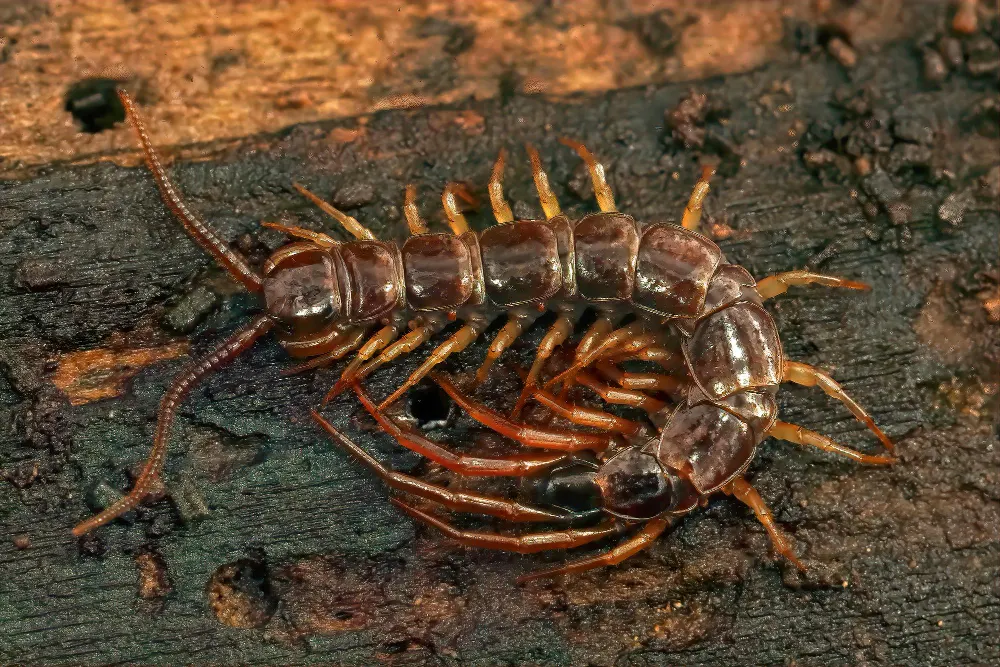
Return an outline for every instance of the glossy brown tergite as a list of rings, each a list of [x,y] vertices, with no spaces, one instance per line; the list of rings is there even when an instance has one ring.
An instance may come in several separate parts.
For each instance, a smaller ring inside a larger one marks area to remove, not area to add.
[[[742,476],[761,441],[769,435],[880,465],[893,459],[861,454],[809,430],[777,420],[776,392],[782,381],[817,386],[844,403],[891,450],[891,442],[829,376],[809,366],[785,360],[773,320],[761,303],[793,286],[813,283],[864,290],[865,284],[797,270],[756,281],[743,268],[728,263],[717,245],[697,231],[711,170],[704,170],[679,224],[642,224],[617,210],[602,167],[583,145],[563,139],[588,164],[600,210],[574,222],[562,214],[535,149],[527,147],[546,220],[515,220],[502,192],[503,151],[488,184],[497,225],[473,233],[456,206],[454,185],[446,187],[442,202],[453,234],[430,234],[415,205],[413,188],[407,187],[404,211],[412,234],[402,245],[378,240],[362,225],[298,185],[298,189],[357,237],[346,243],[310,230],[267,223],[297,239],[273,253],[260,276],[184,206],[161,166],[128,95],[120,94],[162,195],[189,233],[250,291],[263,293],[264,313],[176,379],[162,401],[153,450],[130,494],[73,530],[79,536],[139,505],[162,470],[170,426],[178,404],[204,375],[224,365],[271,329],[291,355],[310,359],[297,369],[314,368],[356,353],[325,400],[351,387],[384,429],[404,445],[460,474],[521,476],[538,473],[539,498],[553,510],[480,494],[454,492],[387,469],[315,413],[320,424],[394,487],[459,511],[481,512],[513,520],[564,521],[595,510],[609,516],[601,525],[514,537],[490,532],[460,531],[433,515],[397,501],[406,511],[468,544],[521,551],[578,546],[641,523],[642,529],[614,550],[546,573],[576,571],[623,560],[652,542],[672,521],[715,492],[730,493],[751,507],[770,533],[777,551],[799,564],[764,503]],[[471,416],[527,446],[550,451],[505,458],[487,458],[455,454],[385,415],[383,410],[442,362],[475,341],[495,318],[507,317],[472,384],[481,382],[502,352],[548,309],[558,314],[541,342],[521,394],[509,419],[475,401],[442,374],[433,377]],[[396,391],[376,405],[359,383],[379,367],[415,350],[455,319],[463,326],[435,349]],[[578,383],[594,390],[606,401],[645,409],[652,427],[568,402],[564,392]],[[577,343],[572,366],[538,386],[544,364],[588,308],[598,316]],[[599,429],[598,434],[529,426],[517,417],[527,400],[536,400],[570,421]],[[634,359],[658,364],[662,373],[624,372],[617,364]],[[571,453],[591,451],[583,460]]]

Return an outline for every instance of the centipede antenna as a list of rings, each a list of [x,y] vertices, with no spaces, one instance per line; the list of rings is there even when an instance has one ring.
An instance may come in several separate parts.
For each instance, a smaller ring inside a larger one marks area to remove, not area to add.
[[[455,196],[458,186],[456,183],[449,182],[446,186],[442,194],[442,202],[449,226],[455,235],[461,235],[469,231],[468,223],[466,219],[459,209]]]
[[[572,149],[583,159],[590,173],[597,201],[600,209],[605,212],[616,211],[614,197],[606,178],[604,167],[582,143],[561,136],[558,140],[563,144]]]
[[[335,219],[351,234],[356,238],[362,240],[375,240],[374,234],[353,217],[346,214],[339,210],[320,198],[316,195],[297,183],[292,183],[293,187],[320,209]]]
[[[505,199],[503,191],[503,174],[506,156],[506,149],[501,149],[495,163],[489,180],[488,187],[491,203],[497,222],[502,224],[512,222],[514,217],[510,207]]]
[[[682,219],[682,227],[694,231],[698,229],[702,215],[703,203],[709,191],[709,181],[711,177],[715,172],[715,168],[709,164],[703,167],[701,176],[695,185],[684,212]]]
[[[531,164],[533,178],[546,219],[551,219],[556,216],[560,215],[561,211],[558,201],[552,189],[547,175],[542,166],[541,159],[538,152],[533,145],[526,143],[525,149],[529,156]]]
[[[72,531],[73,535],[79,537],[119,517],[137,507],[146,497],[161,474],[166,460],[169,435],[175,414],[180,404],[197,384],[211,373],[230,363],[273,327],[274,322],[268,315],[260,315],[224,342],[212,352],[194,363],[176,377],[161,400],[158,412],[154,443],[143,469],[129,493],[96,515],[78,524]]]
[[[416,189],[414,185],[408,184],[405,189],[404,212],[410,232],[414,236],[420,235],[428,233],[428,227],[421,217],[416,202]]]
[[[132,99],[124,89],[118,89],[118,95],[124,108],[126,116],[135,130],[141,145],[146,163],[156,182],[163,201],[183,225],[190,236],[226,268],[230,275],[251,292],[260,292],[263,288],[263,281],[259,274],[251,268],[244,257],[227,245],[211,227],[192,213],[183,202],[174,185],[166,173],[150,140],[143,121]]]

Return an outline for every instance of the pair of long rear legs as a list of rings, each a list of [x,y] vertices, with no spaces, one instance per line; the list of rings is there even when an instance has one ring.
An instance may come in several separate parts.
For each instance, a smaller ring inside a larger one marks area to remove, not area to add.
[[[357,383],[353,387],[363,406],[399,444],[424,456],[455,473],[466,476],[502,476],[521,477],[539,473],[568,459],[573,452],[585,449],[600,452],[616,442],[616,430],[622,427],[615,415],[560,403],[561,414],[572,422],[603,430],[601,434],[526,425],[505,416],[475,401],[443,375],[433,375],[434,379],[470,417],[527,447],[546,450],[540,453],[503,457],[479,457],[455,453],[386,415]],[[337,442],[375,472],[390,488],[428,500],[454,511],[480,513],[516,522],[567,522],[574,515],[484,494],[453,491],[388,468],[337,430],[315,410],[312,416]],[[436,528],[463,545],[525,553],[576,547],[627,531],[632,527],[611,519],[589,528],[572,528],[511,536],[490,531],[461,530],[439,517],[394,497],[392,501],[409,515]],[[581,571],[622,562],[649,546],[673,521],[667,516],[645,522],[635,534],[610,550],[554,568],[521,577],[520,581]],[[804,570],[787,537],[779,530],[766,503],[743,477],[737,477],[721,489],[749,506],[768,533],[776,552]],[[768,435],[798,444],[813,446],[869,464],[890,464],[892,457],[868,455],[846,447],[808,429],[778,421],[769,430]],[[789,364],[785,374],[788,381],[809,385],[818,384],[850,406],[854,404],[833,381],[822,374],[806,373],[801,365]],[[891,442],[874,426],[875,433],[891,448]]]

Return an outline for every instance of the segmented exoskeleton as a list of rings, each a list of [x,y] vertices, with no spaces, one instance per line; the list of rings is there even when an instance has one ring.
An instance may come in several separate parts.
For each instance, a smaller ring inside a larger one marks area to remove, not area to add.
[[[527,148],[546,220],[515,221],[502,192],[504,153],[497,160],[488,186],[496,224],[481,232],[471,232],[454,199],[458,190],[450,184],[441,199],[453,234],[431,234],[418,214],[413,187],[406,188],[405,213],[412,235],[403,245],[378,240],[358,222],[301,187],[296,188],[344,225],[358,240],[343,243],[311,230],[266,223],[298,239],[272,253],[261,275],[185,207],[162,168],[129,96],[119,92],[164,200],[190,234],[249,290],[263,295],[264,313],[174,380],[161,402],[153,449],[130,494],[73,529],[79,536],[139,505],[162,470],[170,427],[178,404],[205,375],[227,363],[272,329],[291,356],[312,358],[298,369],[325,365],[356,351],[327,400],[383,365],[415,350],[454,319],[464,325],[435,349],[396,391],[371,410],[378,413],[446,359],[478,338],[493,320],[505,314],[508,320],[491,344],[475,380],[483,380],[493,362],[541,313],[554,309],[559,315],[544,336],[514,412],[534,395],[572,418],[596,426],[621,423],[612,415],[593,416],[536,386],[545,361],[568,336],[585,309],[596,308],[598,315],[577,346],[574,365],[546,384],[587,382],[607,399],[648,407],[666,429],[689,429],[688,443],[650,453],[660,467],[702,495],[737,485],[759,442],[767,435],[844,452],[848,450],[809,431],[776,421],[774,393],[782,380],[819,386],[843,402],[891,447],[868,415],[825,374],[805,365],[785,361],[773,321],[760,303],[794,285],[814,283],[864,290],[863,284],[808,272],[789,272],[755,282],[743,268],[727,263],[718,246],[697,231],[711,170],[704,171],[678,225],[639,223],[617,210],[602,167],[584,145],[563,139],[588,165],[600,211],[574,221],[562,214],[536,150]],[[686,391],[676,412],[664,415],[641,390],[676,391]],[[634,357],[660,363],[668,374],[636,374],[619,371],[614,363]],[[546,437],[532,445],[572,450],[575,436]],[[665,336],[679,340],[680,355],[664,346]],[[552,462],[545,456],[517,460]],[[635,320],[616,329],[626,316]]]

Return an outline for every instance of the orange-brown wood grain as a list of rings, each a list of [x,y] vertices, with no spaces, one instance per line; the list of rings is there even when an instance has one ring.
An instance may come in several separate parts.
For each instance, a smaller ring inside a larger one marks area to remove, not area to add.
[[[788,52],[782,45],[784,18],[794,17],[843,26],[857,43],[891,38],[900,28],[901,2],[819,3],[809,0],[727,0],[705,4],[679,0],[583,0],[546,5],[527,0],[439,0],[419,3],[291,0],[267,3],[182,1],[34,0],[0,11],[0,118],[0,174],[14,175],[26,167],[58,161],[87,161],[87,156],[125,149],[132,155],[132,137],[124,127],[98,134],[83,134],[64,107],[67,88],[88,76],[126,80],[139,97],[160,145],[204,142],[274,130],[299,122],[364,114],[382,109],[451,103],[468,98],[492,98],[507,90],[561,96],[749,70]]]

